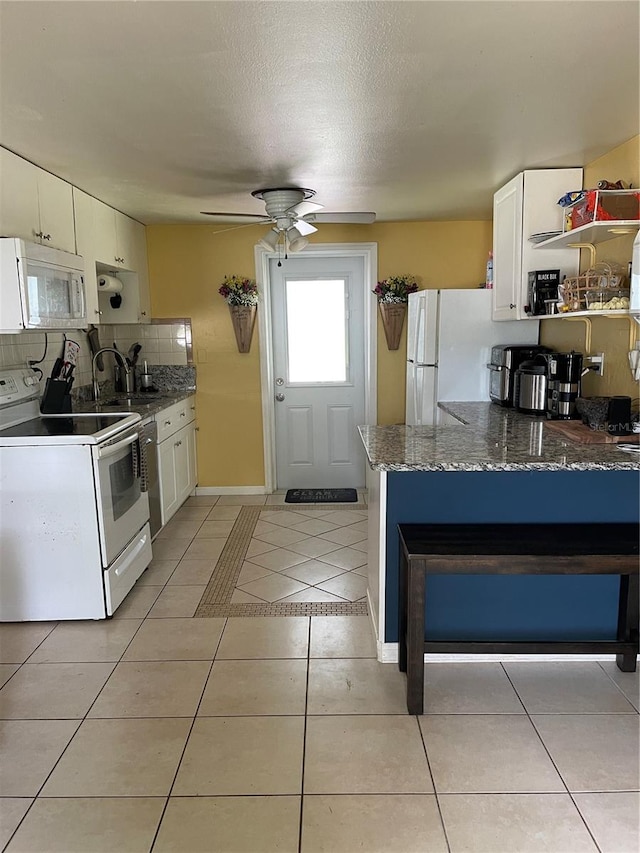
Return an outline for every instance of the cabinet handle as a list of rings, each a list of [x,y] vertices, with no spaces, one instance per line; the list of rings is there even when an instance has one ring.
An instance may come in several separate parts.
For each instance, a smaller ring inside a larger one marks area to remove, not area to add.
[[[49,234],[42,234],[42,239],[47,240],[47,241],[51,239],[51,235]]]
[[[510,303],[509,306],[509,307],[512,311],[516,306],[514,303]]]
[[[195,405],[193,405],[189,408],[193,411],[195,411],[195,407],[196,409]]]
[[[180,412],[180,415],[178,415],[182,418],[186,417],[186,413],[184,412]]]
[[[179,441],[175,443],[174,446],[177,447],[181,446],[182,442],[183,441]]]
[[[144,311],[140,312],[140,313],[142,317],[146,317],[147,315],[145,311]]]
[[[38,238],[42,238],[43,236],[43,232],[41,231],[37,232],[34,232],[34,236]]]
[[[171,421],[170,420],[166,420],[164,423],[165,426],[169,426],[171,425]]]
[[[96,309],[95,312],[96,315],[102,315],[102,310],[100,310]]]

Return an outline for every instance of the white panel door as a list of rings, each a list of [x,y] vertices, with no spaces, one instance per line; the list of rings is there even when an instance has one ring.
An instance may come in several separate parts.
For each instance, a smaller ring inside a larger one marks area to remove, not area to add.
[[[274,378],[277,488],[363,488],[365,484],[365,455],[357,430],[365,418],[364,341],[364,267],[362,258],[305,258],[299,256],[285,260],[279,268],[276,259],[270,260]]]

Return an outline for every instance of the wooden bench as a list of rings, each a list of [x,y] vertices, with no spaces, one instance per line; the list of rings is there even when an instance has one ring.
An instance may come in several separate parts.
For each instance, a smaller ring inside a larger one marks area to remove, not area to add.
[[[410,714],[423,714],[424,668],[424,653],[540,654],[544,653],[587,654],[615,654],[618,667],[623,671],[635,671],[639,642],[638,637],[639,615],[638,562],[640,526],[632,523],[575,524],[489,524],[399,524],[400,559],[399,564],[399,669],[407,674],[407,706]],[[452,641],[425,641],[425,597],[426,577],[431,574],[479,574],[532,575],[613,574],[621,576],[616,641],[509,641],[505,642],[468,640]]]

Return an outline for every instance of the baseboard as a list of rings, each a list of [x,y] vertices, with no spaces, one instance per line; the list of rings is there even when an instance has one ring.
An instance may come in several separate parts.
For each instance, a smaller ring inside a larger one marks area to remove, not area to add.
[[[266,495],[272,493],[267,490],[265,486],[231,486],[229,487],[197,487],[194,493],[198,496],[215,495]]]
[[[608,661],[615,660],[616,655],[560,654],[542,654],[538,655],[530,654],[504,654],[500,655],[482,654],[424,654],[424,663],[453,663],[457,662],[478,663],[486,662],[545,661],[563,661],[567,662],[582,661]],[[378,642],[378,661],[384,663],[398,663],[398,643],[386,643]]]

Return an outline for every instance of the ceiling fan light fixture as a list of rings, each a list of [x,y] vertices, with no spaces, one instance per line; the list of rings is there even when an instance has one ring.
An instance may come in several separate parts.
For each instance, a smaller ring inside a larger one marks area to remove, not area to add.
[[[266,235],[259,240],[258,245],[262,248],[266,250],[271,252],[275,251],[280,238],[280,234],[275,229],[271,229]]]
[[[309,243],[308,239],[299,233],[296,228],[292,228],[288,233],[288,248],[289,252],[295,253],[304,249]]]

